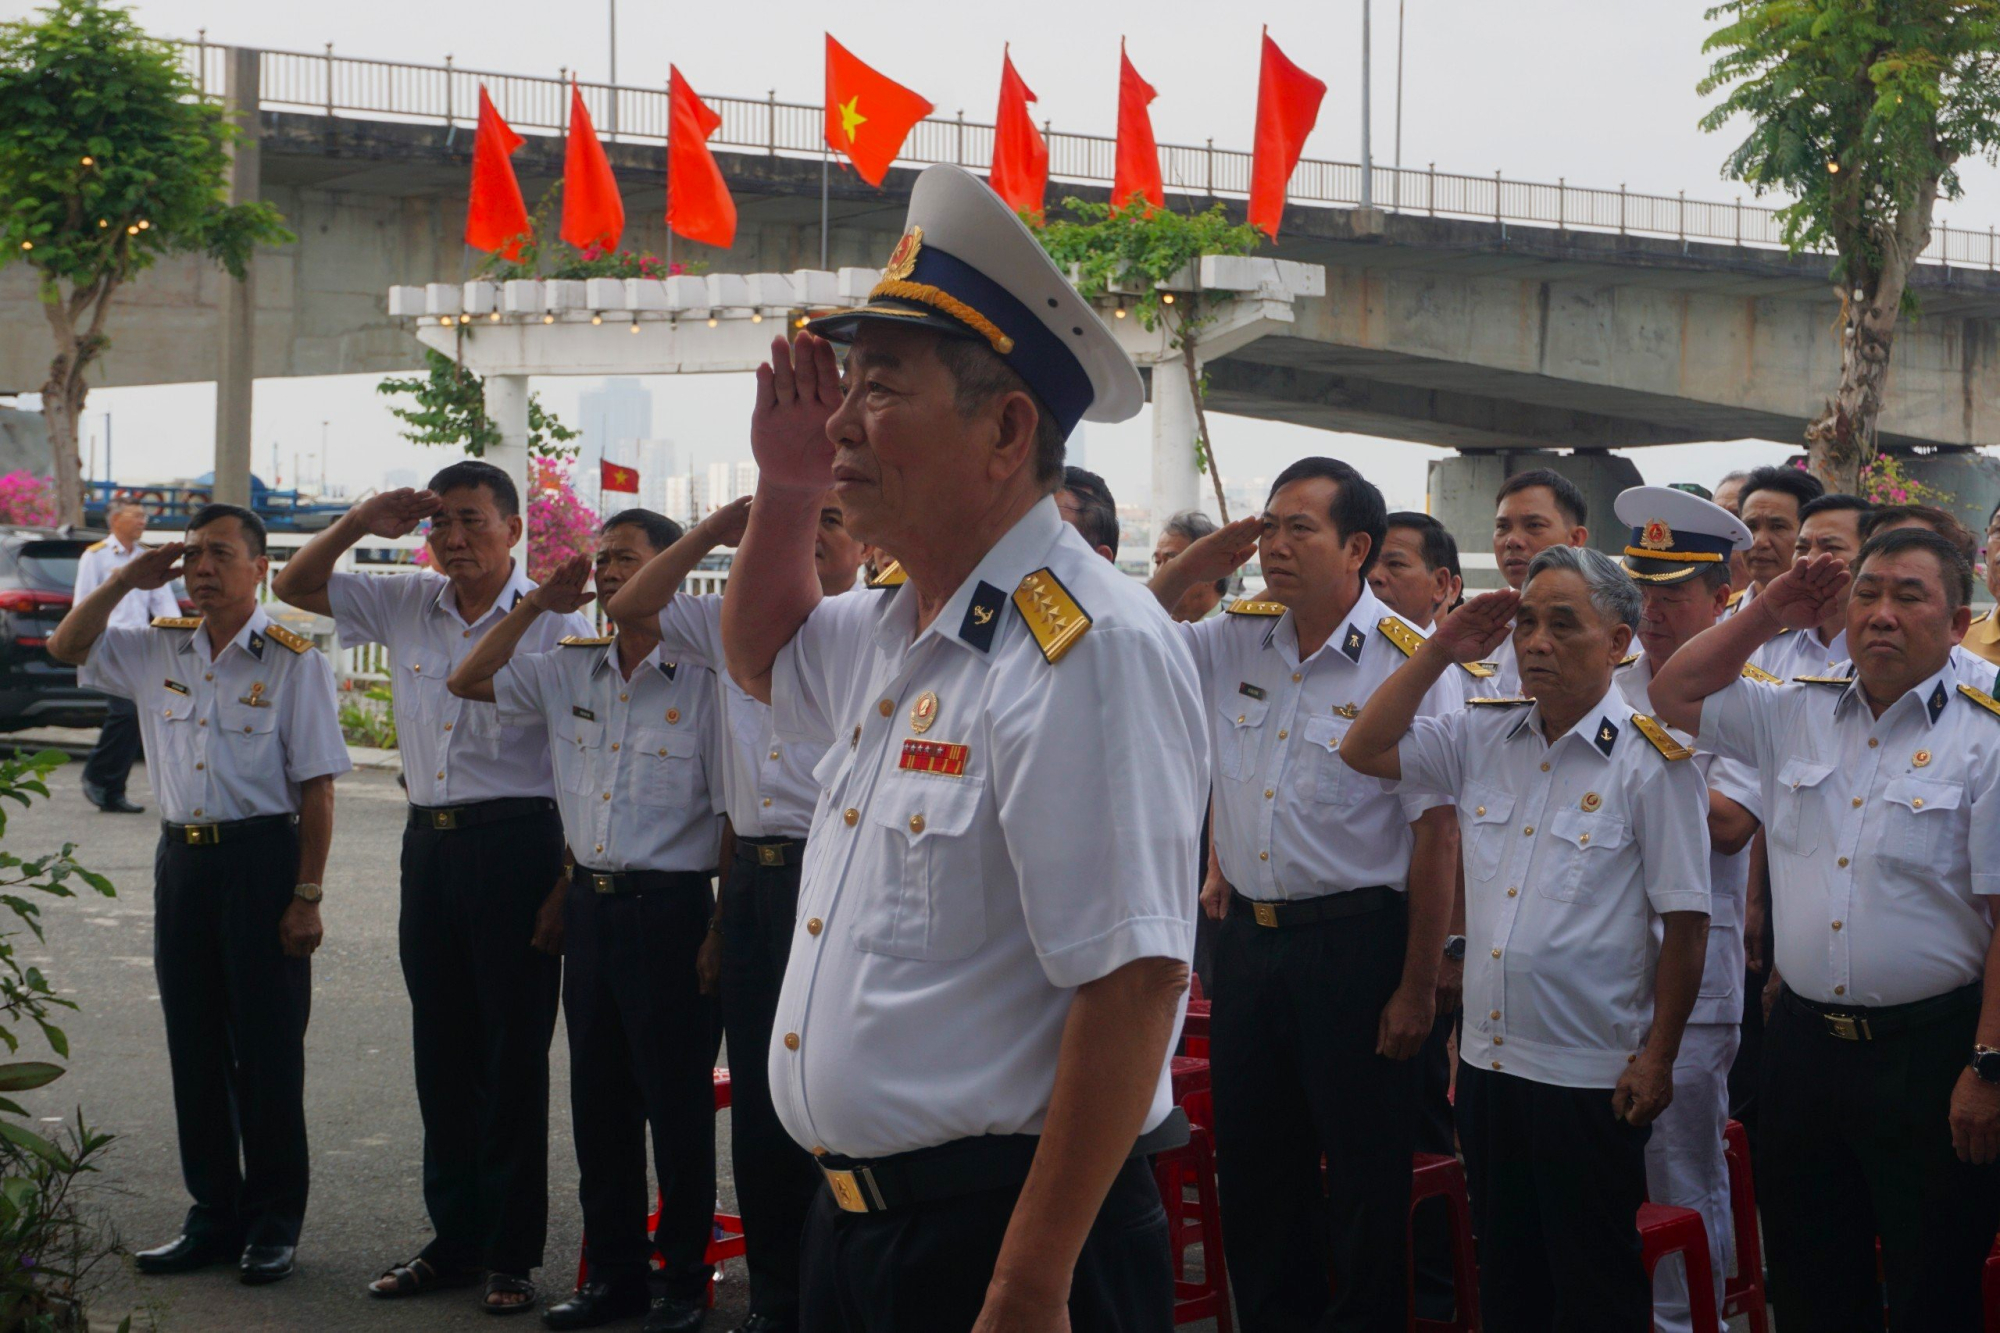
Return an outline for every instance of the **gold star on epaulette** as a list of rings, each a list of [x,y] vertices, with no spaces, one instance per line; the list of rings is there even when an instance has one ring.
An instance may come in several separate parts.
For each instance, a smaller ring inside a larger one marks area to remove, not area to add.
[[[1522,696],[1513,696],[1509,697],[1475,697],[1464,700],[1468,706],[1502,706],[1506,707],[1530,705],[1535,701],[1531,698]]]
[[[877,589],[897,587],[906,582],[908,577],[907,572],[901,567],[899,562],[893,560],[883,567],[867,585],[872,589]]]
[[[266,637],[296,654],[302,654],[312,647],[311,642],[307,639],[282,626],[272,623],[265,626],[264,632]]]
[[[1089,630],[1092,621],[1051,571],[1045,567],[1024,577],[1012,596],[1048,662],[1054,665]]]
[[[1239,598],[1225,608],[1227,614],[1272,617],[1280,616],[1289,608],[1278,602],[1243,598]]]
[[[611,644],[614,640],[614,635],[594,636],[568,635],[559,640],[559,646],[566,647],[601,647]]]
[[[1964,684],[1958,684],[1958,691],[1977,705],[1995,716],[2000,718],[2000,701],[1972,686]]]
[[[167,617],[163,616],[154,618],[151,622],[151,627],[161,629],[192,630],[199,627],[202,622],[200,617]]]
[[[1652,717],[1634,712],[1632,719],[1634,724],[1642,734],[1664,758],[1671,762],[1688,759],[1693,756],[1693,751],[1674,739],[1662,724]]]
[[[1741,672],[1741,677],[1763,684],[1783,684],[1782,678],[1762,669],[1751,663],[1746,663]]]

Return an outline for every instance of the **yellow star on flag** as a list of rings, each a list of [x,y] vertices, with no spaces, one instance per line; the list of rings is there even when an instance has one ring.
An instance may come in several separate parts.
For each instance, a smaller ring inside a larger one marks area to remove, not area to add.
[[[851,145],[856,140],[855,131],[860,124],[865,123],[868,118],[860,114],[857,109],[859,97],[857,93],[844,104],[836,104],[841,118],[843,132]]]

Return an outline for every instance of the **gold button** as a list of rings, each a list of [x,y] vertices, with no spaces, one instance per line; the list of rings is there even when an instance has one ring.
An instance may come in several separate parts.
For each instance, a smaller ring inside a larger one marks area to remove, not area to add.
[[[413,674],[421,674],[422,669],[421,664],[416,664],[412,666]]]
[[[1267,799],[1273,799],[1275,794],[1274,789],[1266,789],[1263,796]]]
[[[1499,947],[1494,947],[1491,951],[1491,956],[1495,958],[1501,957],[1502,951]]]
[[[1587,845],[1590,840],[1590,836],[1587,832],[1579,835],[1579,845]]]
[[[198,720],[198,726],[205,727],[209,724],[206,718]]]
[[[668,754],[668,750],[664,747],[662,747],[657,750],[657,756],[664,757]]]
[[[462,631],[462,638],[471,638],[471,632],[468,628],[467,630]]]
[[[202,807],[196,807],[193,812],[196,816],[201,816],[204,812]]]
[[[1861,798],[1856,797],[1851,799],[1851,804],[1854,808],[1858,808],[1862,806],[1863,802]]]
[[[914,834],[919,834],[925,829],[925,821],[922,813],[911,815],[909,822],[910,831]]]
[[[780,753],[777,749],[770,752],[769,759],[776,760],[780,758]]]
[[[1500,1061],[1495,1060],[1491,1062],[1491,1068],[1497,1071],[1502,1068]]]
[[[816,936],[820,934],[824,924],[820,918],[814,917],[807,920],[806,927],[809,935]]]
[[[449,732],[453,730],[454,723],[447,722],[444,727],[444,731]]]
[[[787,1049],[795,1051],[800,1048],[800,1038],[798,1033],[794,1032],[788,1032],[784,1037],[784,1043]]]
[[[1291,678],[1294,683],[1299,683],[1302,679],[1302,673],[1293,673]]]
[[[1843,923],[1839,920],[1835,920],[1831,922],[1831,928],[1835,931],[1839,931],[1842,927]]]
[[[1236,720],[1238,724],[1242,724],[1246,722],[1246,715],[1238,715]],[[884,714],[886,717],[887,711],[885,706]]]
[[[436,775],[437,780],[443,780],[445,776],[444,770],[440,770]]]
[[[1283,740],[1287,739],[1288,735],[1288,729],[1281,729],[1278,735],[1278,739]]]
[[[680,710],[676,708],[669,708],[665,715],[666,721],[670,724],[677,724],[681,716]]]
[[[629,700],[629,693],[621,693],[619,697],[621,702]]]
[[[610,747],[613,752],[617,752],[620,748],[620,743],[614,742]]]
[[[1510,886],[1506,891],[1506,896],[1511,898],[1517,896],[1518,892],[1517,887]]]
[[[763,798],[762,805],[767,808],[772,805],[772,798],[767,797]]]
[[[892,715],[894,707],[893,702],[888,699],[882,699],[878,705],[878,710],[881,716],[886,718]]]
[[[1504,1044],[1504,1038],[1496,1035],[1491,1039],[1492,1045],[1497,1046]]]
[[[171,717],[171,708],[163,709],[163,716]]]
[[[1912,808],[1921,808],[1925,802],[1922,797],[1912,799]]]
[[[602,800],[609,801],[611,798],[611,793],[606,792],[602,794]]]
[[[249,725],[245,725],[243,729],[244,733],[248,734],[252,732],[252,727]],[[1921,805],[1921,800],[1916,803]]]
[[[1532,825],[1524,826],[1523,831],[1525,835],[1531,836],[1534,832],[1534,829]]]
[[[205,674],[204,680],[212,682],[214,678],[213,672]]]
[[[604,844],[596,844],[595,847],[596,852],[602,853],[604,849]]]
[[[1486,808],[1483,805],[1476,807],[1475,814],[1478,816],[1484,816],[1486,813]]]
[[[1269,861],[1269,855],[1268,851],[1260,851],[1259,856],[1260,861]]]
[[[1496,1009],[1491,1011],[1489,1017],[1493,1020],[1499,1020],[1501,1017],[1501,1011]]]
[[[196,770],[199,771],[205,770],[205,762],[198,762],[195,766]]]
[[[823,1156],[828,1155],[830,1150],[822,1145],[816,1145],[810,1150],[814,1156]]]
[[[1844,985],[1838,985],[1833,988],[1833,992],[1837,995],[1842,995],[1845,993],[1845,989]]]
[[[1550,764],[1545,761],[1540,764],[1540,771],[1545,772],[1550,772]]]
[[[1870,748],[1876,748],[1880,742],[1875,738],[1870,738],[1868,744]]]
[[[858,810],[854,808],[849,808],[844,811],[843,818],[845,823],[849,826],[854,826],[858,820]]]
[[[1637,1055],[1635,1054],[1628,1054],[1627,1059],[1628,1064],[1636,1063]]]
[[[1849,864],[1849,858],[1843,856],[1838,859],[1837,863],[1838,867],[1843,868],[1847,867]]]

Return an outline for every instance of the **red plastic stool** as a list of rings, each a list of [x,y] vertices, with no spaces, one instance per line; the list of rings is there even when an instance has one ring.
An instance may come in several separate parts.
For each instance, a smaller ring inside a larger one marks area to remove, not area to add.
[[[2000,1333],[2000,1237],[1996,1237],[1995,1244],[1984,1265],[1982,1279],[1984,1322],[1986,1333]]]
[[[1689,1295],[1713,1291],[1713,1272],[1708,1239],[1700,1215],[1691,1209],[1646,1203],[1639,1207],[1636,1220],[1641,1239],[1644,1268],[1649,1280],[1661,1258],[1677,1252],[1683,1256]],[[1690,1322],[1694,1333],[1721,1333],[1717,1311],[1711,1301],[1690,1299]]]
[[[1188,1144],[1154,1155],[1154,1175],[1170,1220],[1170,1230],[1177,1240],[1186,1232],[1176,1220],[1188,1214],[1187,1186],[1193,1185],[1196,1222],[1193,1230],[1203,1247],[1201,1278],[1189,1279],[1185,1259],[1185,1243],[1176,1243],[1175,1325],[1213,1318],[1217,1333],[1232,1333],[1233,1327],[1222,1248],[1214,1158],[1209,1131],[1199,1123],[1191,1123]]]
[[[1163,1200],[1168,1216],[1170,1246],[1178,1269],[1184,1267],[1186,1249],[1203,1242],[1202,1216],[1198,1196],[1191,1208],[1185,1192],[1188,1187],[1199,1187],[1192,1161],[1184,1159],[1178,1161],[1170,1159],[1163,1162],[1156,1160],[1156,1180],[1161,1184]],[[1203,1090],[1192,1092],[1179,1103],[1191,1125],[1201,1128],[1210,1136],[1212,1157],[1213,1117],[1211,1092]],[[1222,1262],[1219,1247],[1216,1251],[1216,1263]]]
[[[1185,1056],[1207,1058],[1209,1053],[1211,1002],[1194,998],[1189,1003],[1183,1026],[1182,1039],[1182,1052]]]
[[[1453,1156],[1419,1153],[1414,1155],[1411,1202],[1412,1223],[1417,1203],[1430,1198],[1443,1198],[1450,1215],[1455,1317],[1449,1321],[1436,1321],[1416,1318],[1413,1308],[1407,1324],[1412,1333],[1479,1333],[1481,1326],[1477,1286],[1477,1270],[1466,1180],[1462,1164]],[[1412,1261],[1408,1278],[1410,1299],[1414,1306],[1414,1265]]]
[[[1763,1260],[1747,1134],[1742,1123],[1730,1119],[1725,1126],[1725,1144],[1730,1194],[1736,1274],[1725,1279],[1723,1313],[1725,1318],[1747,1317],[1750,1333],[1768,1333],[1768,1313],[1764,1281]]]
[[[1191,1094],[1207,1091],[1211,1086],[1210,1063],[1207,1059],[1188,1056],[1172,1056],[1170,1060],[1171,1099],[1175,1105],[1183,1104]]]

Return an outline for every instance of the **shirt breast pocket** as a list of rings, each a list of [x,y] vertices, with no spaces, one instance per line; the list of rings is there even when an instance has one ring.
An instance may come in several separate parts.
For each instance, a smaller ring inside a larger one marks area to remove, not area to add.
[[[1310,717],[1304,724],[1303,737],[1312,751],[1312,761],[1315,767],[1315,798],[1322,803],[1353,804],[1370,794],[1370,788],[1380,793],[1380,784],[1350,768],[1339,758],[1338,749],[1348,725],[1343,719],[1331,717]]]
[[[405,651],[397,662],[398,676],[396,687],[410,690],[412,698],[428,702],[441,699],[446,694],[446,681],[451,671],[451,661],[445,654],[426,649],[411,648]]]
[[[572,716],[558,722],[552,733],[552,757],[558,781],[565,790],[580,794],[602,789],[597,784],[594,775],[601,756],[604,728],[601,722]]]
[[[1580,809],[1562,809],[1550,819],[1549,832],[1553,835],[1552,856],[1547,859],[1547,871],[1541,875],[1538,890],[1544,897],[1564,902],[1588,901],[1616,863],[1617,854],[1630,840],[1629,824],[1607,812],[1586,812]]]
[[[1960,833],[1961,788],[1947,784],[1906,777],[1891,780],[1884,789],[1884,798],[1889,806],[1880,850],[1883,855],[1915,867],[1929,868],[1948,860],[1952,838]]]
[[[986,928],[980,835],[975,826],[983,793],[983,780],[920,778],[884,781],[871,802],[870,819],[881,856],[880,873],[858,915],[855,932],[858,947],[867,952],[923,961],[947,961],[967,957],[985,942]]]
[[[223,703],[218,710],[218,724],[235,748],[234,754],[252,762],[262,762],[267,759],[270,747],[277,742],[276,709],[269,705],[254,707],[240,703]]]
[[[634,732],[631,738],[634,798],[639,804],[651,807],[680,808],[692,801],[700,758],[695,737],[683,731],[664,731],[648,730]]]
[[[1254,767],[1260,751],[1261,731],[1269,710],[1269,700],[1252,699],[1245,696],[1235,696],[1216,705],[1218,713],[1216,768],[1222,777],[1241,782],[1254,775]]]
[[[1505,835],[1510,827],[1515,798],[1509,793],[1480,783],[1467,783],[1459,808],[1462,826],[1466,832],[1464,855],[1468,872],[1478,881],[1490,880],[1496,873],[1505,848]]]
[[[168,690],[156,710],[162,721],[159,731],[163,744],[172,754],[181,755],[192,751],[195,727],[194,716],[195,703],[192,696]]]
[[[1834,770],[1832,766],[1799,759],[1785,761],[1779,772],[1770,830],[1773,843],[1788,851],[1803,855],[1814,854],[1825,834],[1823,809],[1829,795],[1824,785]]]

